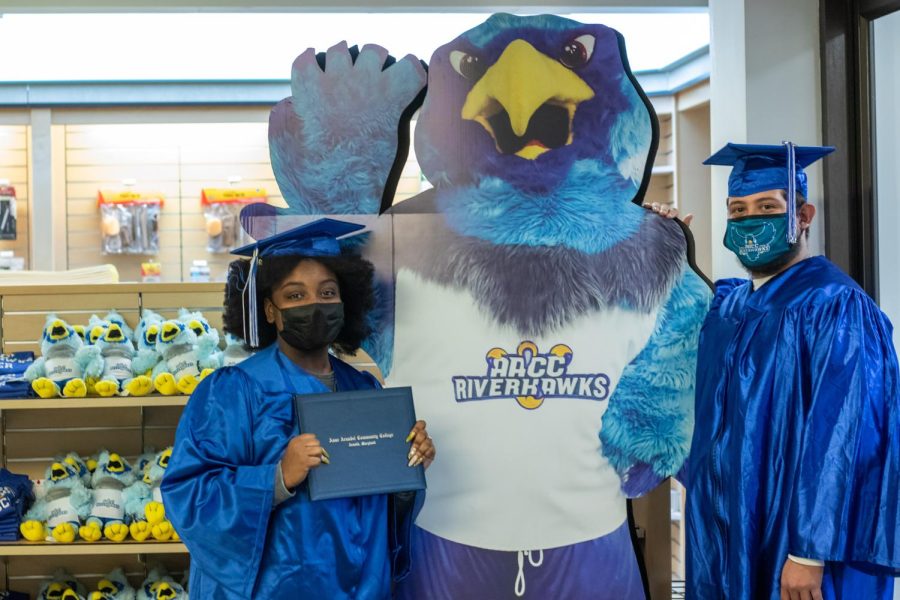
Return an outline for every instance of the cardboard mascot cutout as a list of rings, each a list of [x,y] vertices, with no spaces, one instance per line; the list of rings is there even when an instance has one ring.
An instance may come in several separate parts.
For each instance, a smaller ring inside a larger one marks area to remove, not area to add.
[[[338,45],[319,55],[308,49],[292,66],[292,95],[274,108],[269,124],[273,168],[288,208],[254,205],[241,218],[256,239],[323,214],[367,223],[372,230],[356,248],[376,264],[380,284],[372,336],[363,346],[381,368],[388,386],[412,385],[419,417],[426,420],[440,455],[428,471],[428,492],[414,530],[412,574],[396,589],[400,598],[642,598],[645,592],[627,518],[626,500],[647,492],[682,468],[689,448],[698,332],[709,301],[709,288],[688,261],[689,234],[678,224],[641,208],[659,138],[655,112],[630,71],[621,34],[601,25],[588,25],[553,16],[518,17],[501,13],[436,50],[426,71],[411,55],[395,62],[382,47]],[[415,134],[416,157],[433,188],[391,207],[396,182],[407,154],[409,119],[421,103]]]

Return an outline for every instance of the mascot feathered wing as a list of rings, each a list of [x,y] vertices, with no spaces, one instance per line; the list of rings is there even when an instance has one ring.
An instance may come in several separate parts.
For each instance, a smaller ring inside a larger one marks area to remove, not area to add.
[[[412,385],[419,416],[427,420],[441,457],[430,467],[428,496],[417,521],[419,565],[399,587],[400,597],[508,597],[527,593],[540,597],[641,598],[643,591],[626,519],[626,498],[647,492],[682,467],[690,443],[697,336],[709,299],[708,287],[687,262],[687,241],[680,226],[640,208],[657,144],[655,114],[629,70],[621,36],[609,28],[550,16],[524,17],[497,15],[436,51],[429,66],[428,90],[416,127],[416,157],[434,188],[398,205],[378,220],[364,253],[388,270],[374,334],[363,347],[379,362],[389,386]],[[373,202],[348,204],[322,189],[288,211],[327,214],[365,213]],[[316,89],[294,83],[294,102],[321,112],[339,108]],[[324,78],[335,61],[347,87],[371,85],[346,66],[352,59],[339,47],[328,52]],[[362,135],[351,147],[357,162],[366,149]],[[341,100],[373,96],[359,88]],[[315,118],[318,123],[341,122],[334,114]],[[294,147],[293,152],[310,156],[308,148]]]

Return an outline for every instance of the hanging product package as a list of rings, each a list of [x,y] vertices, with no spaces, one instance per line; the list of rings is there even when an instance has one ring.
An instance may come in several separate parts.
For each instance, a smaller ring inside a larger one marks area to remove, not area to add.
[[[16,195],[14,187],[7,185],[0,185],[0,240],[15,240],[17,235],[16,222]]]
[[[101,215],[102,254],[141,254],[150,255],[157,254],[159,250],[159,216],[164,203],[162,195],[158,193],[99,191],[98,202]]]
[[[207,250],[211,253],[227,253],[236,248],[252,242],[240,225],[239,215],[242,208],[249,204],[267,202],[268,197],[265,190],[260,188],[204,188],[202,192],[201,203],[203,207],[208,237]]]

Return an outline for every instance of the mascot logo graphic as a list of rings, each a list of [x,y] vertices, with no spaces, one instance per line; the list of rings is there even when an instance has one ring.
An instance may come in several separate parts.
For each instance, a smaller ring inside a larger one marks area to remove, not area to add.
[[[757,260],[760,256],[768,252],[772,243],[775,239],[776,233],[775,226],[771,223],[765,223],[756,231],[746,235],[736,232],[732,232],[732,241],[739,250],[739,255],[747,257],[753,261]]]
[[[514,355],[501,348],[494,348],[486,353],[487,373],[483,376],[457,376],[452,378],[456,402],[462,402],[514,398],[522,408],[533,410],[541,406],[546,398],[569,398],[604,401],[608,399],[610,381],[608,376],[602,373],[583,375],[567,373],[573,358],[573,350],[564,344],[556,344],[546,353],[539,353],[537,345],[529,341],[523,341],[518,346]]]

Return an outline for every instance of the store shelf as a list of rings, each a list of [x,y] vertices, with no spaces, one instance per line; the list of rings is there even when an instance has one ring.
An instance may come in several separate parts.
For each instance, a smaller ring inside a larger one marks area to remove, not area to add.
[[[61,398],[46,399],[32,398],[0,400],[0,410],[21,410],[103,408],[185,406],[190,396],[178,395],[171,396],[155,395],[141,397],[105,397]]]
[[[179,542],[96,542],[92,543],[80,541],[68,544],[43,542],[26,542],[0,543],[0,556],[58,556],[91,555],[169,554],[183,554],[188,552],[186,546]]]

